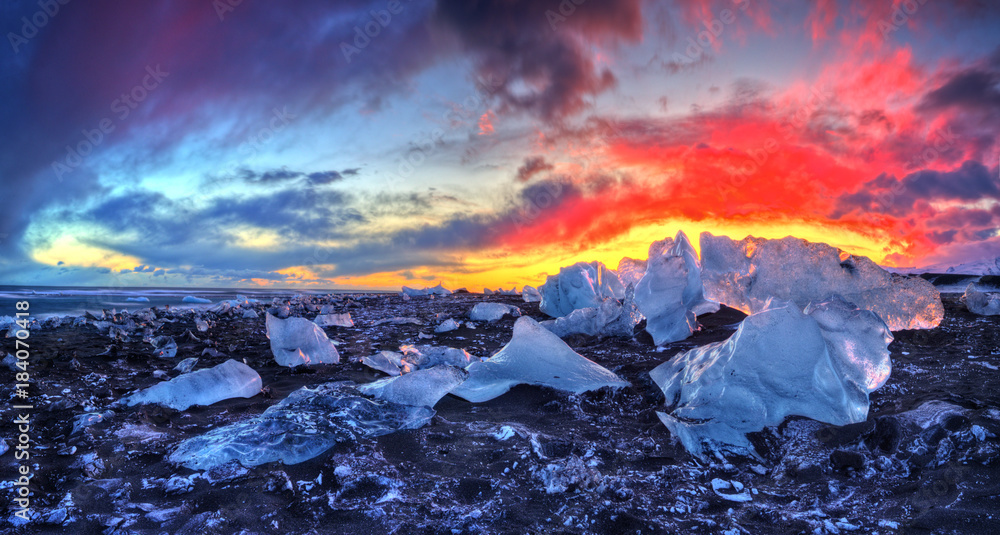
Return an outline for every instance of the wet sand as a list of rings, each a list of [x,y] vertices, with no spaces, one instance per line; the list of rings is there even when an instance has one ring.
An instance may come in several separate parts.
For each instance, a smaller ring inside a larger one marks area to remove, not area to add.
[[[341,445],[316,458],[290,467],[277,463],[247,468],[232,464],[202,473],[171,465],[165,458],[182,440],[260,413],[299,387],[337,380],[368,382],[385,376],[356,362],[362,357],[410,343],[462,347],[477,356],[490,356],[509,340],[514,318],[435,335],[433,328],[448,316],[461,321],[477,301],[510,303],[536,319],[545,319],[535,303],[523,303],[519,297],[458,294],[447,297],[402,299],[399,295],[339,296],[315,301],[352,314],[356,327],[324,329],[339,345],[341,364],[291,370],[275,364],[265,333],[262,304],[260,319],[219,316],[207,332],[197,332],[191,311],[157,326],[156,335],[173,335],[179,346],[175,359],[157,359],[140,336],[114,343],[91,325],[66,325],[31,333],[37,473],[32,485],[35,522],[19,528],[0,520],[0,531],[14,533],[702,533],[999,533],[1000,525],[1000,317],[973,316],[951,294],[944,296],[946,318],[936,330],[894,332],[892,378],[873,395],[869,419],[864,423],[839,428],[796,417],[751,437],[764,461],[736,458],[701,465],[674,441],[655,415],[664,399],[647,372],[681,350],[728,338],[745,315],[729,308],[698,318],[703,328],[692,337],[658,351],[644,332],[631,339],[572,337],[566,340],[576,351],[619,374],[631,387],[572,395],[540,387],[521,386],[487,403],[474,404],[449,396],[439,401],[431,426]],[[127,394],[157,383],[156,370],[169,372],[183,358],[200,355],[208,347],[226,356],[200,356],[198,370],[235,357],[258,371],[265,387],[262,395],[178,411],[148,405],[123,409],[108,420],[71,435],[73,416],[105,408]],[[426,325],[372,325],[393,316],[418,316]],[[13,477],[16,463],[11,450],[0,456],[5,481]],[[0,432],[10,446],[16,429],[11,415],[0,422]],[[2,395],[13,398],[12,381],[3,381]],[[0,491],[9,503],[13,492],[9,485]],[[930,400],[954,405],[923,405]],[[12,338],[2,348],[13,352]]]

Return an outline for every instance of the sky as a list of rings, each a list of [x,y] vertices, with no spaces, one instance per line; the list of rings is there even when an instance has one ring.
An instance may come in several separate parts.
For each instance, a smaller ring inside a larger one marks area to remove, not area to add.
[[[645,258],[649,243],[685,231],[696,245],[699,233],[776,238],[791,235],[836,246],[892,267],[944,265],[1000,256],[1000,3],[992,1],[592,0],[409,0],[264,2],[260,0],[10,0],[0,6],[0,123],[0,186],[0,285],[53,285],[353,288],[537,286],[562,266],[595,259],[615,268],[622,256]]]

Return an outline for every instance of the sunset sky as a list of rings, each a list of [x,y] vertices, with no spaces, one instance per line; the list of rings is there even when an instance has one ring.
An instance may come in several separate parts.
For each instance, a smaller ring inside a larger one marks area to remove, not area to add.
[[[179,1],[36,0],[0,4],[0,119],[4,132],[0,149],[0,284],[51,285],[348,287],[353,288],[536,286],[562,265],[597,259],[614,268],[622,256],[645,257],[649,243],[685,230],[695,243],[701,231],[732,236],[798,237],[834,245],[892,267],[952,264],[1000,255],[1000,3],[993,1],[696,0],[667,2],[576,0]]]

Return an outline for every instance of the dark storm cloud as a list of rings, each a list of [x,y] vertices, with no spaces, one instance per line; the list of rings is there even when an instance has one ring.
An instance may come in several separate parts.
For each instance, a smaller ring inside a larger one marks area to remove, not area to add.
[[[524,182],[529,180],[536,175],[542,172],[553,169],[553,165],[547,162],[543,156],[534,156],[525,159],[523,164],[517,170],[516,178],[520,181]]]
[[[595,64],[591,52],[581,41],[617,43],[639,41],[642,31],[641,1],[635,0],[618,1],[592,0],[584,3],[562,2],[569,7],[561,14],[559,3],[528,0],[490,0],[471,2],[464,0],[438,0],[435,14],[438,21],[455,32],[467,49],[477,55],[479,75],[485,79],[499,81],[494,94],[500,102],[500,111],[512,110],[527,111],[549,120],[555,120],[580,111],[585,105],[585,100],[614,86],[616,80],[610,71]]]
[[[939,87],[926,94],[919,106],[923,109],[935,109],[953,106],[988,109],[1000,109],[1000,72],[994,72],[976,69],[970,69],[956,74]]]
[[[990,169],[978,161],[965,161],[959,168],[950,171],[922,170],[909,174],[901,180],[886,174],[882,174],[865,184],[859,191],[841,196],[838,200],[832,218],[837,219],[855,211],[882,213],[894,216],[908,215],[919,201],[966,201],[971,202],[983,199],[1000,199],[1000,181],[997,168]]]
[[[129,134],[150,124],[162,124],[155,138],[143,137],[157,156],[167,154],[190,134],[217,124],[215,114],[234,114],[241,119],[213,150],[237,144],[261,128],[252,121],[262,111],[287,106],[291,113],[322,113],[353,101],[358,94],[383,95],[404,89],[403,82],[441,57],[426,22],[432,6],[428,1],[403,2],[403,10],[349,62],[339,46],[354,39],[354,28],[370,22],[369,1],[349,0],[333,3],[317,0],[283,3],[244,2],[219,14],[212,3],[201,0],[126,2],[95,0],[80,4],[64,5],[29,42],[0,55],[0,122],[8,133],[0,150],[0,177],[7,193],[20,202],[0,212],[0,233],[8,236],[0,245],[5,256],[15,255],[28,221],[39,210],[103,194],[85,160],[59,177],[52,167],[53,162],[64,162],[73,148],[82,147],[81,152],[100,152],[130,138]],[[37,2],[6,3],[0,13],[0,28],[11,31],[21,29],[21,17],[31,17],[38,9]],[[316,184],[333,182],[338,178],[328,172],[309,177]],[[123,105],[122,95],[142,95],[134,105]],[[104,118],[115,128],[107,134],[97,130]],[[150,72],[160,72],[156,80],[147,77]],[[263,179],[281,180],[280,173]],[[147,87],[133,93],[145,80]]]
[[[309,184],[320,185],[330,184],[341,180],[346,176],[357,176],[359,168],[351,168],[340,171],[333,170],[312,172],[297,171],[284,168],[264,171],[256,171],[248,169],[240,169],[236,175],[245,182],[253,184],[267,184],[280,183],[303,179]]]

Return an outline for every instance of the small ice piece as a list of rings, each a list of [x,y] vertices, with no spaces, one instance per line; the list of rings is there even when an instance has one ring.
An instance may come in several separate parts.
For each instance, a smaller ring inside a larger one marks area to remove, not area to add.
[[[402,325],[407,324],[420,325],[424,325],[424,322],[416,318],[412,317],[393,317],[376,321],[373,325],[377,326],[385,324]]]
[[[126,302],[148,302],[150,301],[147,297],[143,297],[142,296],[138,297],[128,297],[126,298]]]
[[[414,345],[406,345],[399,347],[403,354],[402,373],[406,373],[411,370],[427,368],[439,365],[447,365],[464,368],[474,361],[474,357],[464,350],[445,346]]]
[[[112,417],[115,413],[109,409],[102,412],[94,412],[82,414],[75,417],[72,429],[70,435],[75,435],[87,427],[95,425]]]
[[[326,364],[332,364],[339,363],[340,357],[336,348],[321,328],[311,321],[301,318],[290,318],[282,320],[267,313],[266,318],[266,328],[272,352],[278,365],[293,367],[301,365]]]
[[[432,407],[449,392],[464,381],[468,374],[464,370],[451,366],[442,365],[418,370],[400,376],[386,378],[370,383],[358,386],[357,390],[365,394],[384,400],[405,405]]]
[[[456,320],[449,318],[443,322],[435,328],[435,332],[438,333],[449,332],[458,329],[460,325]]]
[[[755,456],[754,450],[744,434],[779,424],[789,415],[803,416],[835,425],[843,425],[865,421],[868,413],[868,394],[884,384],[892,370],[887,345],[894,339],[884,322],[872,312],[858,309],[837,296],[829,301],[810,306],[803,312],[792,302],[772,301],[766,309],[747,317],[728,340],[705,345],[680,354],[652,370],[649,375],[663,391],[668,405],[666,412],[658,412],[660,419],[692,454],[703,459],[708,452],[727,452]]]
[[[729,481],[717,478],[714,478],[711,482],[713,492],[718,496],[728,501],[739,502],[748,502],[753,500],[750,492],[744,488],[743,484],[737,481]]]
[[[186,296],[182,299],[182,303],[201,304],[209,304],[213,302],[208,299],[201,298],[188,295],[190,296]]]
[[[195,318],[195,326],[199,332],[206,332],[209,328],[209,324],[205,320],[200,318]]]
[[[373,369],[378,370],[393,376],[398,376],[402,373],[404,373],[403,369],[404,363],[402,362],[403,354],[390,351],[381,351],[371,356],[366,356],[361,359],[361,363]]]
[[[641,321],[642,316],[634,302],[634,288],[630,285],[626,288],[625,297],[620,305],[616,299],[607,299],[598,307],[592,307],[574,310],[566,316],[552,320],[544,321],[540,324],[558,336],[563,337],[573,334],[582,334],[592,336],[613,336],[632,337],[635,326]]]
[[[176,356],[177,350],[177,345],[175,340],[169,336],[161,336],[153,338],[150,342],[154,346],[154,351],[153,355],[160,358],[172,358]]]
[[[258,373],[245,364],[232,360],[227,361],[212,368],[208,368],[184,374],[135,393],[121,400],[123,404],[130,406],[146,403],[160,405],[178,410],[184,410],[194,405],[208,406],[223,400],[238,397],[249,398],[259,393],[262,387],[262,381]]]
[[[451,291],[446,289],[440,284],[434,287],[428,287],[421,289],[416,289],[403,286],[402,291],[403,294],[410,297],[418,297],[434,295],[444,296],[451,295]]]
[[[967,287],[961,299],[965,304],[969,311],[978,315],[1000,315],[1000,293],[996,292],[985,292],[980,290],[975,283],[970,283]]]
[[[183,360],[176,365],[174,369],[182,374],[187,373],[193,370],[199,360],[197,357],[191,357]]]
[[[813,243],[790,236],[777,240],[749,237],[739,242],[724,236],[716,237],[706,232],[701,234],[702,276],[708,297],[750,314],[764,309],[769,298],[791,301],[802,307],[811,302],[823,301],[836,294],[863,309],[873,311],[886,322],[891,330],[934,328],[940,324],[944,313],[939,291],[928,281],[922,278],[897,275],[882,269],[867,257],[852,255],[824,243]]]
[[[621,299],[624,295],[624,287],[615,272],[608,269],[602,262],[580,263],[561,268],[558,275],[549,276],[546,281],[539,289],[541,296],[540,311],[553,317],[563,317],[576,309],[592,307],[597,307],[607,298]]]
[[[530,384],[546,386],[575,393],[598,389],[605,386],[618,387],[629,385],[612,372],[575,352],[558,337],[527,316],[523,316],[514,323],[512,338],[500,351],[485,361],[473,363],[466,368],[470,377],[450,393],[473,402],[487,401],[505,393],[512,387],[519,384]]]
[[[245,466],[255,466],[276,461],[291,465],[303,462],[322,454],[339,442],[353,442],[362,437],[374,437],[405,429],[416,429],[429,423],[436,411],[430,408],[404,405],[361,396],[349,383],[339,382],[301,388],[256,417],[243,420],[186,440],[168,457],[170,461],[194,470],[204,470],[236,460]]]
[[[521,295],[524,302],[540,302],[542,298],[541,294],[536,288],[532,286],[527,285],[523,287]]]
[[[3,359],[2,364],[6,367],[13,371],[19,371],[18,364],[18,359],[12,354],[6,354]]]
[[[254,310],[252,309],[248,309],[243,312],[242,317],[244,319],[255,319],[259,317],[258,313]]]
[[[500,441],[505,441],[511,438],[515,435],[515,430],[511,426],[503,425],[497,432],[493,434],[493,437]]]
[[[470,320],[479,321],[495,321],[500,320],[503,316],[508,315],[518,318],[521,314],[521,310],[517,307],[500,303],[477,303],[469,313]]]
[[[657,346],[685,339],[697,329],[696,315],[718,311],[720,304],[704,299],[701,277],[701,268],[694,250],[685,234],[681,230],[673,240],[669,238],[651,244],[645,272],[636,287],[635,298],[639,310],[647,319],[646,330],[652,337]]]
[[[354,323],[350,313],[343,313],[341,314],[321,314],[316,317],[314,321],[316,324],[322,327],[334,326],[341,327],[353,327]]]
[[[9,450],[9,447],[5,441],[6,440],[0,439],[0,456],[1,456]]]

